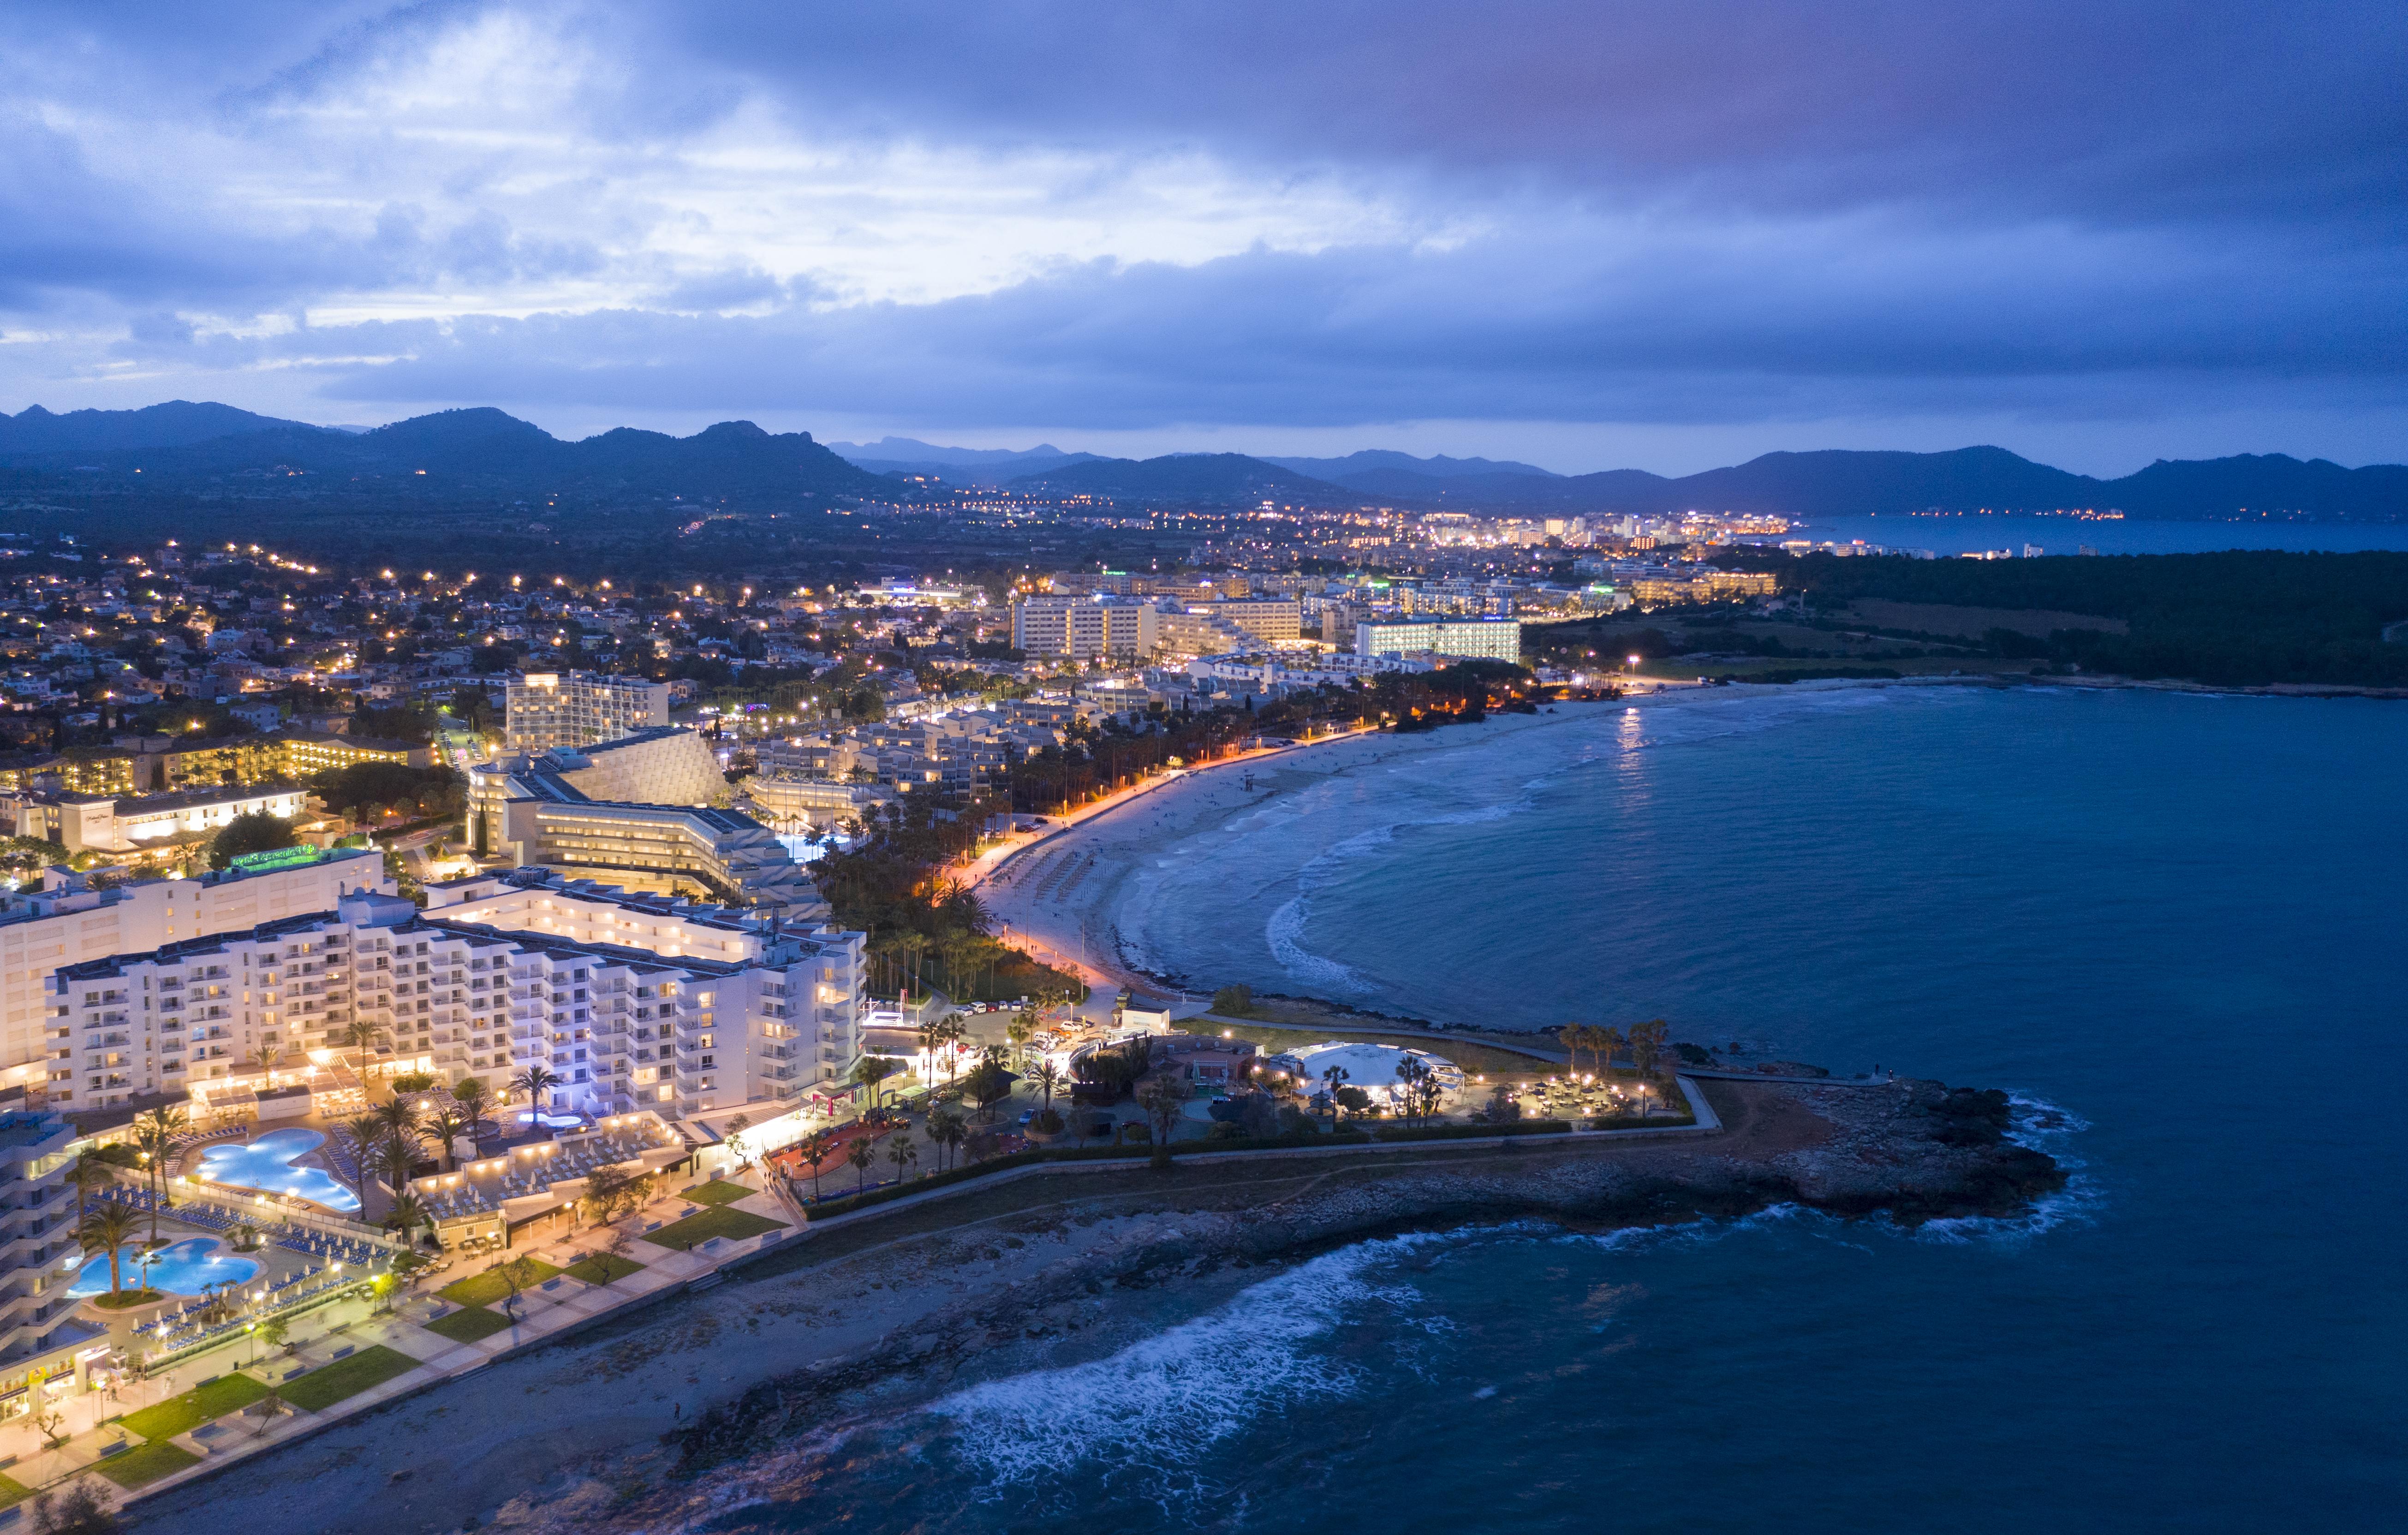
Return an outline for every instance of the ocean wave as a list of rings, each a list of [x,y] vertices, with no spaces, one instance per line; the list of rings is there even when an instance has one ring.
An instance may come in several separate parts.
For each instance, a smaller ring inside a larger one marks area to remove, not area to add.
[[[997,1490],[1060,1477],[1074,1468],[1186,1474],[1211,1447],[1296,1404],[1352,1395],[1364,1384],[1362,1369],[1315,1345],[1372,1305],[1398,1309],[1421,1298],[1412,1286],[1375,1279],[1379,1269],[1445,1238],[1418,1233],[1361,1243],[1321,1256],[1249,1289],[1215,1310],[1100,1360],[975,1384],[926,1408],[960,1455]]]
[[[2070,1153],[2065,1140],[2090,1129],[2090,1122],[2064,1107],[2031,1095],[2010,1093],[2009,1141],[2050,1155],[2069,1174],[2064,1187],[2035,1201],[2028,1210],[2012,1216],[1947,1218],[1926,1223],[1913,1233],[1920,1241],[1954,1244],[1981,1241],[2019,1244],[2065,1226],[2091,1224],[2105,1200],[2104,1189],[2086,1170],[2088,1162]]]

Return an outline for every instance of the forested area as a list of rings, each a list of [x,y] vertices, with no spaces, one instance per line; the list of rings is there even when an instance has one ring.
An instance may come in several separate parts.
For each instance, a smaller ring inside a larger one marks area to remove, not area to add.
[[[2184,679],[2217,685],[2315,684],[2408,685],[2408,643],[2385,641],[2385,626],[2408,619],[2408,552],[2303,553],[2272,551],[2167,555],[2059,557],[1988,561],[1788,555],[1773,552],[1732,551],[1717,563],[1774,572],[1784,590],[1803,593],[1812,610],[1828,614],[1860,597],[2002,610],[2045,610],[2124,620],[2128,633],[2063,628],[2042,638],[1993,629],[1986,642],[1999,654],[2146,679]]]

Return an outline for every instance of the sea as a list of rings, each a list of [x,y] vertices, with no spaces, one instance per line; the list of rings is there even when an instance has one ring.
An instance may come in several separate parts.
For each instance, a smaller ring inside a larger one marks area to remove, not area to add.
[[[1507,1027],[1666,1018],[1675,1038],[1857,1071],[1876,1066],[2013,1094],[2024,1136],[2071,1168],[2071,1184],[2025,1215],[1902,1227],[1789,1210],[1604,1236],[1536,1224],[1361,1241],[1210,1298],[1148,1291],[1154,1330],[1107,1357],[982,1381],[910,1410],[848,1426],[710,1528],[893,1531],[1928,1531],[2397,1529],[2408,1478],[2408,1257],[2398,1180],[2408,1168],[2408,704],[2016,687],[1813,686],[1707,690],[1640,708],[1598,704],[1536,729],[1453,726],[1408,753],[1283,788],[1161,850],[1121,888],[1119,925],[1134,956],[1207,985],[1236,981],[1443,1021]]]
[[[2268,516],[2203,520],[2101,519],[2046,512],[1955,512],[1829,517],[1796,524],[1785,537],[1816,542],[1862,543],[1947,557],[1971,552],[2007,552],[2020,557],[2028,546],[2050,556],[2077,555],[2086,549],[2101,555],[2210,552],[2239,549],[2345,552],[2375,550],[2408,551],[2408,522],[2344,523]]]

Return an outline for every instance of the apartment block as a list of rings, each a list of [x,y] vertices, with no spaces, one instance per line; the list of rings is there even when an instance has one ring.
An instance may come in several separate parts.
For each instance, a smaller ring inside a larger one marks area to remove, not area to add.
[[[505,745],[512,751],[546,751],[556,747],[578,748],[669,724],[670,685],[643,679],[581,673],[528,673],[509,683],[506,690]]]
[[[1014,606],[1012,646],[1029,655],[1065,655],[1082,659],[1111,654],[1147,655],[1155,648],[1157,611],[1153,603],[1110,595],[1043,595],[1029,598]]]
[[[61,965],[234,931],[334,908],[343,897],[363,891],[390,894],[395,889],[380,853],[367,848],[326,851],[295,850],[278,867],[93,889],[82,876],[50,869],[41,890],[11,896],[0,909],[0,1090],[20,1085],[55,1104],[88,1107],[134,1090],[132,1070],[105,1061],[96,1087],[79,1072],[73,1031],[51,1016],[47,983]],[[163,1080],[154,1069],[142,1078],[150,1084]]]
[[[1520,623],[1513,620],[1473,620],[1461,622],[1359,623],[1356,631],[1356,653],[1363,655],[1431,653],[1440,656],[1519,661],[1521,653]]]

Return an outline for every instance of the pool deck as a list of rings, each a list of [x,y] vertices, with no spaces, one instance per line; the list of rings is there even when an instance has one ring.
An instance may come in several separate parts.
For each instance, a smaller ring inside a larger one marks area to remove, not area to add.
[[[366,1295],[342,1298],[296,1318],[289,1355],[267,1354],[242,1338],[186,1359],[147,1381],[63,1402],[67,1439],[62,1449],[50,1450],[24,1417],[0,1425],[0,1455],[16,1457],[8,1474],[28,1487],[60,1486],[90,1471],[90,1484],[118,1507],[164,1492],[382,1406],[679,1291],[719,1284],[719,1270],[802,1233],[804,1220],[773,1194],[755,1191],[729,1206],[783,1223],[782,1230],[681,1252],[637,1239],[624,1255],[645,1268],[605,1286],[560,1276],[520,1296],[517,1319],[494,1336],[463,1344],[423,1326],[460,1309],[432,1293],[442,1285],[484,1270],[495,1256],[457,1257],[427,1272],[390,1314],[379,1316]],[[382,1345],[417,1361],[416,1368],[319,1412],[294,1411],[255,1436],[252,1422],[228,1417],[219,1433],[176,1434],[171,1442],[202,1460],[129,1493],[96,1473],[95,1468],[137,1438],[108,1420],[170,1399],[212,1379],[241,1371],[269,1385],[373,1346]],[[607,1233],[588,1228],[544,1238],[526,1232],[511,1255],[530,1255],[559,1269],[608,1251]],[[708,1207],[688,1201],[674,1188],[633,1218],[637,1229],[654,1228]],[[221,1235],[161,1218],[162,1239]],[[298,1269],[304,1261],[298,1255],[263,1251],[253,1256]]]

